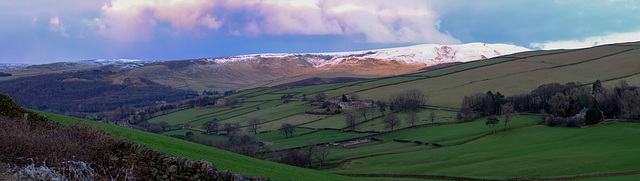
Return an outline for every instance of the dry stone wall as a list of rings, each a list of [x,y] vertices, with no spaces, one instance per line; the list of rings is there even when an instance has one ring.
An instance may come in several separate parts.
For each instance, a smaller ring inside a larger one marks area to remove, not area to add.
[[[152,180],[190,180],[197,181],[195,180],[247,181],[266,181],[270,179],[256,177],[250,178],[239,173],[234,174],[228,170],[220,171],[210,162],[202,160],[194,160],[181,157],[174,157],[169,154],[161,152],[139,144],[124,141],[114,148],[119,158],[112,158],[112,161],[126,161],[131,158],[148,160],[151,171],[153,176]]]

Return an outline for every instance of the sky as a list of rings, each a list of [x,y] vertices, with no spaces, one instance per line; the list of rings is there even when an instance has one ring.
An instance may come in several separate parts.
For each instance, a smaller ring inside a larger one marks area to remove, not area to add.
[[[149,60],[171,60],[264,53],[310,53],[351,51],[405,46],[419,44],[459,44],[477,42],[510,44],[535,49],[579,48],[619,42],[640,41],[640,1],[629,0],[455,0],[194,0],[0,0],[0,63],[39,64],[53,62],[119,58]]]

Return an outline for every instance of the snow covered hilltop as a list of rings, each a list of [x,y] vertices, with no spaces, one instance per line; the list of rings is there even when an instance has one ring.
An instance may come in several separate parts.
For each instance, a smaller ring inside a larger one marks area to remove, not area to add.
[[[315,68],[331,65],[337,65],[348,60],[357,60],[374,59],[391,61],[392,60],[408,64],[428,66],[451,62],[464,62],[484,59],[526,51],[531,51],[530,49],[513,45],[501,44],[469,43],[470,44],[452,45],[425,44],[403,47],[382,49],[346,52],[320,53],[310,53],[296,54],[276,53],[258,54],[213,58],[206,58],[206,60],[218,63],[229,63],[229,62],[258,60],[266,58],[276,58],[299,57],[304,59]]]

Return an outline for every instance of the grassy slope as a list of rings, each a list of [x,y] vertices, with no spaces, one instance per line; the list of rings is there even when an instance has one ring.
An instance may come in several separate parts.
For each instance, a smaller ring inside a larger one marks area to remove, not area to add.
[[[265,161],[241,155],[194,143],[174,138],[113,125],[64,116],[43,112],[37,112],[49,117],[55,121],[65,124],[76,123],[91,125],[95,125],[105,130],[114,136],[148,146],[154,149],[177,156],[193,159],[202,159],[212,162],[219,170],[228,169],[235,173],[241,173],[251,177],[257,176],[262,177],[268,177],[272,179],[287,180],[354,180],[354,178],[346,177],[324,173],[313,170],[296,167],[272,162]]]
[[[334,172],[357,173],[431,174],[463,176],[489,178],[521,177],[553,177],[635,170],[640,169],[637,163],[640,161],[640,157],[635,156],[640,149],[637,143],[640,135],[640,125],[629,123],[617,123],[583,129],[563,128],[556,128],[544,126],[535,126],[504,132],[489,136],[469,144],[451,147],[369,158],[355,161],[343,167],[349,169],[335,169]]]
[[[386,141],[382,142],[374,142],[355,146],[344,149],[335,149],[328,159],[328,164],[333,165],[345,159],[368,155],[392,153],[404,153],[418,151],[422,151],[435,148],[433,145],[417,145],[413,143],[403,143],[393,142],[392,139],[401,139],[415,141],[420,141],[432,143],[437,143],[448,146],[462,142],[491,132],[492,128],[485,125],[484,118],[476,121],[458,124],[426,127],[411,129],[382,136],[377,137]],[[508,128],[537,122],[540,118],[533,116],[517,116],[514,122],[509,123]],[[501,123],[495,129],[503,128]],[[348,168],[351,166],[345,166]]]

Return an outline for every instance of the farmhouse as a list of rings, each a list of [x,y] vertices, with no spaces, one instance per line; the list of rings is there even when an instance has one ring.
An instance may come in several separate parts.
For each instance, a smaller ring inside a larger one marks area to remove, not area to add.
[[[361,108],[374,107],[373,100],[364,100],[366,101],[361,101],[343,102],[339,102],[338,105],[344,110],[351,110]]]
[[[579,111],[579,113],[575,115],[575,117],[584,119],[586,117],[586,113],[591,109],[589,108],[583,108],[583,109]]]

